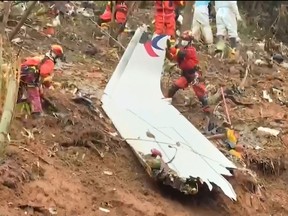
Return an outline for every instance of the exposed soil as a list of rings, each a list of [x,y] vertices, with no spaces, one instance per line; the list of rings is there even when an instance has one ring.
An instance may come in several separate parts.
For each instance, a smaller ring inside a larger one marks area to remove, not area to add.
[[[99,100],[94,98],[95,105],[104,117],[89,110],[86,105],[73,103],[73,84],[84,91],[99,97],[119,59],[117,52],[108,47],[105,39],[95,39],[99,32],[93,23],[79,19],[73,27],[69,21],[63,23],[56,36],[67,50],[69,64],[62,65],[64,72],[57,70],[55,80],[63,84],[63,89],[50,90],[45,93],[46,97],[53,101],[61,114],[57,116],[51,115],[35,120],[16,113],[11,129],[11,145],[8,146],[5,161],[0,166],[0,208],[1,216],[38,215],[52,215],[56,212],[61,216],[123,215],[168,216],[184,216],[273,215],[288,215],[288,207],[286,159],[288,142],[286,121],[288,108],[277,100],[276,94],[271,104],[262,98],[262,89],[270,91],[271,87],[280,87],[286,92],[285,86],[286,80],[285,69],[278,73],[275,68],[271,68],[254,66],[248,77],[243,98],[247,101],[252,101],[253,106],[240,106],[228,100],[232,123],[241,136],[239,141],[247,147],[244,154],[246,164],[255,174],[256,180],[244,172],[236,171],[234,177],[230,179],[238,195],[238,201],[234,203],[218,192],[200,194],[194,197],[184,195],[158,184],[150,179],[126,143],[112,133],[116,132],[110,121],[101,110]],[[240,83],[240,72],[244,68],[239,64],[229,64],[201,53],[201,65],[204,70],[207,83],[213,88],[234,83]],[[199,130],[203,129],[205,119],[200,107],[191,90],[189,89],[178,93],[173,103]],[[23,46],[33,52],[43,52],[54,39],[42,36],[32,29]],[[266,136],[256,132],[258,126],[275,128],[281,130],[279,137]],[[92,56],[86,53],[92,43],[99,50]],[[184,106],[185,96],[192,96],[192,106]],[[110,209],[110,213],[102,212],[99,208]],[[30,139],[26,137],[28,131],[34,135]],[[263,149],[256,150],[257,145]],[[223,113],[221,106],[218,112]]]

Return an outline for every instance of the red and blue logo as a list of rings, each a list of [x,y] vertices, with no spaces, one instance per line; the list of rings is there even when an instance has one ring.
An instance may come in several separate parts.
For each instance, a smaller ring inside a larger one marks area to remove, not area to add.
[[[158,46],[158,42],[164,37],[167,35],[159,35],[155,37],[150,41],[150,40],[144,43],[144,45],[145,49],[149,56],[154,57],[159,57],[157,53],[154,50],[154,49],[163,51],[164,49]]]

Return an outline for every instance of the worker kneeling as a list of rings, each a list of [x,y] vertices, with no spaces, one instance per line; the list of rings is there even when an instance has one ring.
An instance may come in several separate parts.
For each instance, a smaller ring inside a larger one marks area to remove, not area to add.
[[[125,1],[115,1],[115,12],[114,16],[116,23],[123,26],[123,28],[119,30],[122,31],[124,30],[127,19],[128,7]],[[112,19],[112,13],[113,9],[112,9],[114,5],[113,6],[113,1],[109,1],[103,14],[101,15],[100,16],[98,23],[101,27],[108,27],[108,23],[110,23]]]
[[[202,104],[203,112],[209,112],[208,97],[206,87],[200,71],[198,65],[199,62],[197,56],[196,49],[192,45],[193,36],[191,31],[185,31],[181,36],[182,40],[188,41],[188,45],[179,48],[173,47],[168,46],[167,55],[168,59],[176,61],[178,65],[182,72],[181,76],[175,82],[168,91],[165,98],[172,98],[179,89],[185,89],[191,84],[194,91],[199,100]]]
[[[43,95],[43,91],[42,87],[50,88],[52,85],[53,72],[57,59],[60,59],[64,57],[63,52],[63,48],[58,45],[52,45],[50,50],[46,53],[44,57],[31,57],[26,59],[21,65],[20,83],[17,102],[20,102],[24,95],[27,97],[27,100],[30,105],[31,109],[32,115],[36,117],[41,115],[43,111],[42,109],[41,98]]]

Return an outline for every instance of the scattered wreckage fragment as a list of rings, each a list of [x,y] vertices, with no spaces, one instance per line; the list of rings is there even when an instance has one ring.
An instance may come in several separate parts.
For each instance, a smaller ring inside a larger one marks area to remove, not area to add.
[[[185,194],[194,194],[198,193],[198,184],[204,182],[199,179],[191,177],[190,179],[185,181],[183,185],[183,179],[180,178],[175,171],[168,167],[169,162],[165,163],[163,159],[162,160],[162,156],[161,152],[156,149],[151,149],[151,153],[149,154],[143,155],[142,153],[142,158],[143,158],[145,162],[146,170],[150,176],[166,185],[170,185],[171,186],[175,189],[179,190]],[[172,146],[169,147],[173,148]]]
[[[217,186],[232,200],[236,200],[236,194],[232,186],[224,176],[232,176],[231,171],[237,167],[228,159],[175,108],[170,103],[163,99],[163,95],[160,86],[160,81],[165,55],[165,49],[167,37],[162,35],[156,36],[150,40],[147,36],[147,27],[142,27],[137,30],[125,51],[120,61],[106,87],[102,99],[102,107],[120,134],[131,147],[141,163],[146,169],[149,174],[158,180],[188,194],[195,194],[202,184],[206,186],[211,190]],[[148,90],[146,83],[150,84]]]

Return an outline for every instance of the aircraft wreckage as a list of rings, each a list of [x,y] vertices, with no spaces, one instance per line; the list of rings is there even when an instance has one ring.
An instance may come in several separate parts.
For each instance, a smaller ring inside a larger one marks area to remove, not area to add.
[[[199,184],[206,184],[211,191],[217,185],[231,200],[236,200],[236,194],[232,186],[223,176],[232,176],[231,171],[237,167],[229,160],[199,131],[173,106],[166,100],[164,100],[160,85],[161,74],[163,69],[167,36],[161,35],[149,39],[145,26],[137,29],[105,89],[102,99],[102,107],[111,120],[118,131],[131,147],[150,176],[187,194],[193,194],[197,193]]]

